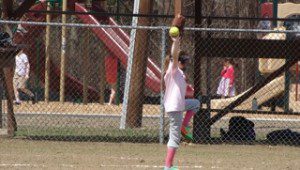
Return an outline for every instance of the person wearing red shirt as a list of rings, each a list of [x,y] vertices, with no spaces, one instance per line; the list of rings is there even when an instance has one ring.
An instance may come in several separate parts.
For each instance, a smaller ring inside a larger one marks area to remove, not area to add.
[[[221,78],[217,91],[217,95],[219,95],[223,98],[236,96],[235,95],[235,86],[234,88],[235,82],[234,84],[235,77],[234,73],[235,73],[234,67],[234,63],[232,59],[226,59],[224,62],[223,69],[221,72]]]

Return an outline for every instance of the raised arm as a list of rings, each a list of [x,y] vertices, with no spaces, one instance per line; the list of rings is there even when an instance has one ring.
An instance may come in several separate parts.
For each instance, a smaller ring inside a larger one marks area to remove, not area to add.
[[[172,37],[172,41],[173,41],[171,49],[171,54],[173,61],[173,68],[177,68],[178,66],[178,60],[180,49],[180,37]]]

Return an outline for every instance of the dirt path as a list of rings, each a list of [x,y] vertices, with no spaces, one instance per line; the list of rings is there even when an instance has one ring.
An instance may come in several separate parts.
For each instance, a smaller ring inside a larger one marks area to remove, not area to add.
[[[141,169],[163,169],[165,150],[166,145],[152,144],[111,143],[69,142],[35,141],[13,139],[15,140],[4,139],[0,139],[0,169],[102,169],[106,170]],[[262,146],[258,145],[254,146],[230,145],[182,145],[177,155],[175,163],[182,169],[211,169],[238,170],[243,169],[248,170],[252,169],[259,170],[270,169],[274,170],[291,169],[298,169],[300,166],[300,148],[289,146]]]

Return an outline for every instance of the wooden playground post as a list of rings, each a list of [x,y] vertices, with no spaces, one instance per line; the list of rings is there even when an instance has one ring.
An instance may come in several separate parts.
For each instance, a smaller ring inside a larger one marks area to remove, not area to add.
[[[89,31],[91,31],[88,29],[86,34],[84,36],[84,41],[83,41],[85,45],[83,50],[84,52],[83,56],[82,54],[83,64],[83,96],[83,104],[87,104],[88,102],[88,86],[89,64],[89,60],[90,54],[89,56],[90,48],[89,50],[90,42],[90,35]]]
[[[2,19],[9,19],[11,16],[13,12],[13,1],[9,0],[3,0],[2,5]],[[4,31],[8,33],[12,38],[13,34],[8,24],[3,24]]]
[[[7,104],[7,132],[9,136],[14,136],[14,133],[17,129],[17,125],[14,113],[13,106],[13,95],[14,97],[13,88],[13,83],[12,85],[13,79],[13,73],[12,68],[8,67],[4,68],[2,73],[4,78],[4,85],[6,90]]]
[[[126,124],[130,127],[141,127],[142,123],[143,103],[142,99],[144,94],[145,82],[147,63],[147,52],[148,44],[147,44],[149,36],[147,30],[137,30],[136,33],[134,49],[133,55],[132,74],[130,81],[130,88],[128,96],[127,112],[126,120]],[[151,7],[151,1],[147,0],[140,0],[139,9],[139,14],[149,14]],[[149,25],[149,18],[139,17],[138,20],[137,25],[141,26],[145,26]]]
[[[65,100],[65,73],[66,67],[65,69],[66,51],[66,35],[67,29],[66,31],[66,26],[62,26],[62,33],[61,50],[61,66],[60,83],[60,101],[62,104]],[[63,12],[67,10],[67,0],[63,0],[62,6],[62,10]],[[66,14],[62,14],[62,23],[65,24],[66,24]]]
[[[36,0],[24,0],[20,6],[15,10],[13,12],[11,16],[11,18],[18,19],[20,19],[24,14],[28,12],[28,11],[36,2]],[[7,1],[11,1],[13,0],[9,0]]]
[[[15,49],[17,48],[9,48],[5,49],[1,48],[0,61],[0,77],[2,77],[3,86],[6,92],[5,92],[7,100],[7,132],[9,136],[13,136],[15,131],[17,130],[17,125],[14,113],[13,106],[13,99],[14,95],[13,88],[13,67],[15,63],[15,56],[18,52],[19,51]]]
[[[49,97],[50,89],[49,91],[50,81],[50,40],[51,26],[47,25],[46,27],[45,48],[46,57],[45,60],[45,95],[45,102],[48,103],[49,101]],[[49,23],[51,22],[51,14],[47,13],[46,18],[46,22]],[[47,2],[47,11],[51,11],[51,6],[50,2]]]
[[[201,68],[202,68],[202,63],[204,58],[205,57],[198,52],[202,50],[201,49],[202,43],[201,42],[203,37],[202,36],[200,31],[196,31],[194,40],[195,44],[194,53],[195,51],[194,78],[194,90],[195,88],[194,96],[198,99],[200,99],[201,105],[200,107],[202,107],[201,96],[202,98],[202,82],[204,81]],[[199,142],[204,143],[210,138],[210,127],[209,125],[210,115],[209,111],[204,111],[200,109],[196,115],[195,113],[193,124],[193,130],[194,142],[199,143]],[[198,0],[200,1],[195,1],[195,23],[196,27],[201,27],[202,25],[203,18],[202,17],[202,0]],[[207,64],[211,64],[206,59]]]
[[[2,18],[6,18],[5,19],[9,18],[12,14],[13,10],[13,1],[11,0],[3,0],[2,3]]]

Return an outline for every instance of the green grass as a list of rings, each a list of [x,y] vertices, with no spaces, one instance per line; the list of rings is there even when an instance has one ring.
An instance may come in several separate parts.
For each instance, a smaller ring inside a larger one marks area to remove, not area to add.
[[[25,126],[19,126],[15,134],[16,138],[24,138],[40,140],[61,140],[84,141],[103,141],[118,142],[122,141],[135,142],[158,142],[158,129],[129,129],[122,130],[114,128],[87,128],[65,127],[47,127]]]

